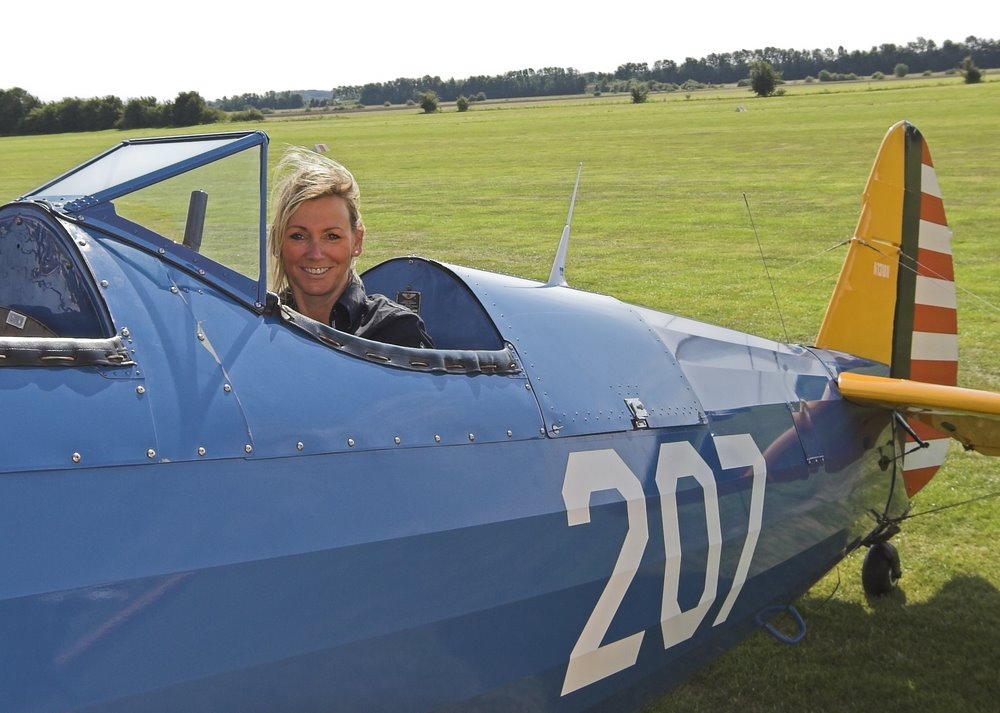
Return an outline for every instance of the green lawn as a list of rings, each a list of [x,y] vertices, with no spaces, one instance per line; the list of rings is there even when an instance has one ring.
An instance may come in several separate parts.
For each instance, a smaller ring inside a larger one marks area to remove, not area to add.
[[[590,97],[563,101],[475,105],[470,112],[427,115],[414,111],[371,111],[265,123],[275,161],[284,145],[323,143],[360,178],[367,235],[362,268],[388,256],[410,253],[536,279],[545,279],[563,227],[578,163],[583,162],[583,176],[575,210],[567,275],[572,286],[769,337],[808,342],[814,337],[829,295],[857,216],[861,191],[884,131],[901,118],[921,128],[931,148],[954,237],[955,273],[959,284],[960,380],[966,386],[1000,390],[1000,119],[1000,80],[967,86],[955,77],[921,81],[788,86],[786,96],[758,99],[741,90],[651,95],[649,103],[635,106],[625,97]],[[797,603],[811,631],[798,647],[783,646],[759,632],[650,707],[649,711],[800,711],[805,710],[988,711],[1000,706],[1000,557],[994,544],[1000,534],[1000,498],[991,498],[911,520],[897,539],[905,570],[900,593],[881,601],[866,600],[859,582],[861,555],[850,557]],[[12,198],[125,137],[119,131],[60,136],[0,138],[0,197]],[[955,450],[947,466],[913,504],[915,512],[1000,493],[1000,461]],[[781,319],[766,279],[747,204],[778,292]]]

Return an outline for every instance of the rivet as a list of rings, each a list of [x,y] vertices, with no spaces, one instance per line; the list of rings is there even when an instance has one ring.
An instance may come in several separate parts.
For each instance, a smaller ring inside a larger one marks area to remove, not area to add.
[[[162,255],[163,254],[165,254],[165,249],[161,247],[161,248],[158,249],[158,253]]]
[[[197,452],[199,456],[203,456],[206,454],[206,450],[203,446],[199,446],[197,450]]]
[[[223,388],[224,392],[227,393],[231,392],[232,388],[230,384],[226,383]]]
[[[512,431],[513,430],[507,430],[507,432],[506,433],[508,438],[511,438],[513,434]]]
[[[128,328],[127,327],[123,327],[121,331],[121,336],[127,338],[130,336],[130,332]]]
[[[198,332],[197,335],[198,340],[200,341],[204,341],[205,339],[205,334],[201,332]]]
[[[248,454],[252,453],[253,449],[253,448],[251,444],[246,444],[244,447],[245,452]]]
[[[543,426],[539,428],[539,431],[541,435],[545,435],[546,433],[546,428]]]
[[[394,437],[394,442],[397,446],[398,445],[401,443],[401,439],[399,436],[395,436],[397,437]]]
[[[468,436],[468,438],[470,442],[474,442],[475,440],[475,434],[473,433],[469,433]]]
[[[103,288],[107,288],[109,285],[109,281],[105,279],[100,281],[100,286]]]
[[[74,452],[71,457],[72,461],[75,463],[80,463],[82,459],[82,457],[80,453],[76,452]]]
[[[300,451],[304,450],[304,443],[300,441],[296,443],[296,449]]]
[[[136,388],[136,393],[140,395],[144,394],[145,392],[145,387],[142,385],[138,385]]]
[[[205,274],[205,270],[203,269],[199,269],[198,272],[200,276],[204,276]]]
[[[436,435],[435,434],[434,439],[436,443],[440,443],[441,441],[441,437],[440,435]]]
[[[170,292],[174,294],[177,294],[179,291],[176,285],[172,285],[170,288]]]
[[[352,438],[348,438],[347,441],[348,446],[353,448],[355,445],[355,440]]]
[[[78,240],[78,245],[82,247],[86,247],[86,241],[82,240]]]
[[[525,386],[526,390],[531,390],[531,385],[530,383],[526,383]]]
[[[156,457],[156,453],[154,449],[151,448],[147,450],[146,454],[148,458],[152,459]]]

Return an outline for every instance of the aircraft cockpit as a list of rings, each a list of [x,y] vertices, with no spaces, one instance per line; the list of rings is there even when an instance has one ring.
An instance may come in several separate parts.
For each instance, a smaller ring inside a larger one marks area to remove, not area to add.
[[[400,258],[374,267],[363,276],[369,291],[381,292],[419,312],[436,340],[435,350],[411,350],[382,345],[339,332],[280,305],[267,288],[266,210],[268,137],[262,131],[248,131],[189,136],[129,139],[20,198],[44,209],[33,217],[23,210],[7,211],[0,217],[0,232],[14,237],[1,242],[0,318],[6,319],[3,336],[24,336],[102,339],[114,338],[120,328],[102,299],[100,281],[90,271],[85,239],[72,240],[45,218],[55,213],[72,235],[74,228],[101,233],[129,244],[205,282],[255,312],[279,314],[291,327],[335,348],[370,360],[416,370],[507,373],[518,369],[489,314],[457,275],[442,264],[417,258]]]

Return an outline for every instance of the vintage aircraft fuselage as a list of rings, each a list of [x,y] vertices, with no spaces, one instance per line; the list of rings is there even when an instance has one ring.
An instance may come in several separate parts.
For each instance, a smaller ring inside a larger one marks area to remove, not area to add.
[[[834,385],[841,370],[883,372],[885,367],[840,353],[781,344],[575,290],[413,258],[392,259],[364,275],[368,290],[417,296],[437,350],[407,350],[349,337],[239,291],[223,268],[185,247],[162,244],[105,208],[33,198],[0,208],[0,306],[39,325],[36,336],[0,336],[3,447],[0,456],[0,710],[13,711],[583,710],[599,706],[631,708],[680,679],[799,596],[877,526],[869,511],[900,510],[905,500],[886,468],[896,449],[888,413],[845,403]]]

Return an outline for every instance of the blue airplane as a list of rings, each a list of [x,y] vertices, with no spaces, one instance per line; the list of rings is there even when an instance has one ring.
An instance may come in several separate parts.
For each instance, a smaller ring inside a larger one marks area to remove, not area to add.
[[[815,345],[784,344],[575,290],[564,281],[567,228],[547,284],[414,257],[390,259],[364,273],[365,285],[420,311],[436,348],[399,348],[348,335],[291,310],[266,289],[267,135],[257,131],[128,140],[0,208],[0,433],[0,710],[10,713],[164,711],[567,711],[636,709],[762,625],[789,642],[806,633],[792,602],[852,551],[868,547],[861,579],[870,594],[890,592],[901,573],[893,536],[913,496],[942,462],[951,438],[985,454],[1000,455],[1000,394],[958,388],[955,290],[950,237],[930,156],[919,130],[902,121],[887,132],[865,191],[859,223]]]

